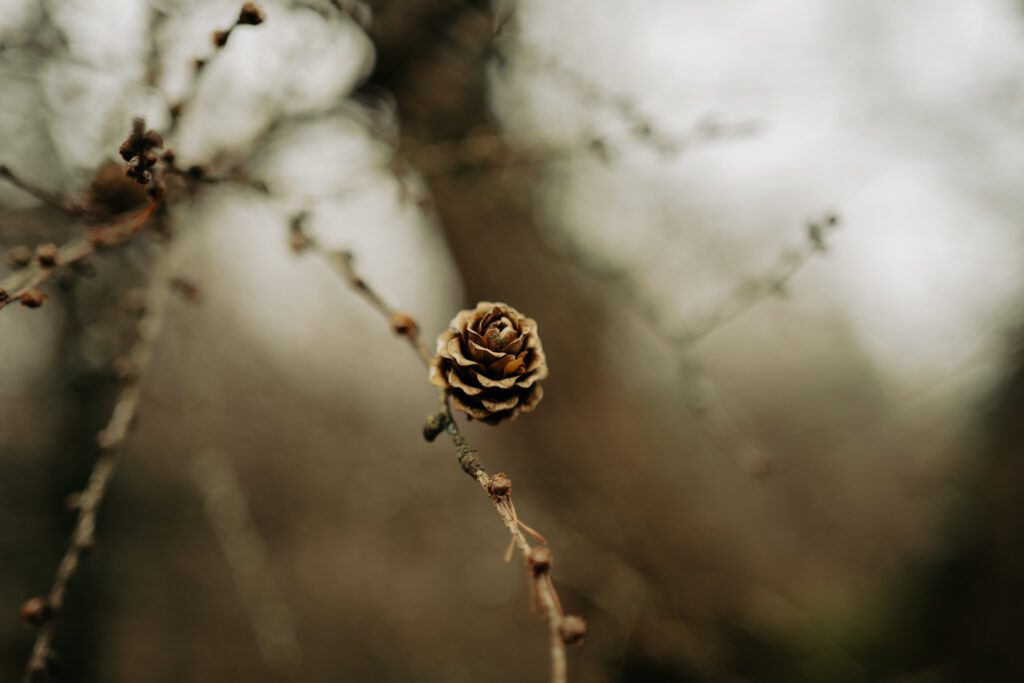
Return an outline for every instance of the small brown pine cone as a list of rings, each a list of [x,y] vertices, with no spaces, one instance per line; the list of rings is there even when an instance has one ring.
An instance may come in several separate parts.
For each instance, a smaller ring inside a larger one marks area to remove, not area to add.
[[[532,411],[544,395],[539,382],[548,376],[546,360],[538,334],[537,323],[504,303],[480,302],[475,309],[459,311],[448,328],[438,339],[437,354],[430,365],[430,383],[448,391],[453,407],[489,424],[496,424],[505,419],[514,419],[519,413]]]

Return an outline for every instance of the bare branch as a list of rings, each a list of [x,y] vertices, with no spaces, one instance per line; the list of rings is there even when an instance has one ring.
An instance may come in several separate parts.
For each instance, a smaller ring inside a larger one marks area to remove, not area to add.
[[[520,551],[531,581],[531,591],[541,616],[548,621],[551,638],[550,659],[552,683],[567,683],[566,644],[580,642],[586,633],[586,622],[580,617],[564,615],[555,589],[550,577],[552,554],[542,537],[519,519],[511,498],[511,480],[502,473],[491,475],[485,470],[475,450],[462,433],[452,413],[446,391],[439,390],[441,411],[427,419],[423,435],[431,442],[443,431],[449,435],[462,469],[477,482],[490,499],[509,534],[511,543]],[[433,356],[420,338],[417,327],[410,317],[390,306],[355,269],[353,255],[347,251],[336,252],[323,248],[304,229],[306,214],[301,214],[293,220],[291,227],[291,245],[295,251],[312,250],[327,258],[337,269],[350,288],[360,295],[390,323],[394,333],[407,339],[424,364],[429,366]],[[541,545],[531,546],[523,530],[539,540]]]
[[[74,239],[57,249],[48,244],[37,247],[30,263],[0,280],[0,310],[11,303],[18,301],[29,307],[36,307],[45,301],[45,296],[37,289],[58,271],[84,261],[103,248],[118,245],[132,238],[142,230],[160,206],[160,202],[151,202],[146,208],[130,216],[102,225],[89,228],[85,236]]]
[[[60,195],[41,188],[27,181],[13,171],[9,166],[0,164],[0,179],[35,197],[44,203],[76,217],[84,215],[88,213],[84,206],[71,201]]]
[[[83,558],[95,545],[95,529],[98,510],[104,499],[118,462],[121,448],[129,432],[137,411],[156,342],[160,334],[171,286],[174,265],[172,253],[161,254],[149,286],[144,311],[139,321],[136,342],[117,365],[123,383],[106,426],[96,435],[100,453],[93,467],[85,489],[73,498],[77,518],[65,553],[58,566],[56,577],[47,597],[30,599],[23,608],[23,614],[29,605],[41,606],[40,613],[45,614],[24,673],[23,683],[33,683],[46,677],[52,667],[53,653],[54,621],[63,607],[66,592]]]
[[[183,97],[168,107],[171,119],[165,135],[169,138],[175,133],[183,113],[192,102],[197,94],[201,77],[212,59],[226,46],[231,35],[237,27],[245,25],[257,26],[265,21],[265,17],[261,9],[254,2],[245,2],[242,6],[236,19],[231,25],[224,29],[214,31],[211,36],[213,51],[206,57],[193,59],[191,76]]]

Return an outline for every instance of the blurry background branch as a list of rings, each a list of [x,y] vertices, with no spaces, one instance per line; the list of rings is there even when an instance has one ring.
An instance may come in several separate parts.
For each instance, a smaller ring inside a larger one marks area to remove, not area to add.
[[[85,488],[70,499],[69,506],[78,514],[66,551],[58,566],[56,578],[48,594],[44,597],[30,599],[22,608],[23,619],[40,628],[25,671],[24,683],[34,683],[50,672],[56,657],[53,648],[55,621],[63,607],[69,584],[75,575],[85,554],[94,550],[96,543],[96,520],[116,467],[122,446],[136,417],[155,345],[160,335],[172,287],[176,263],[175,252],[171,250],[158,259],[144,300],[137,302],[136,314],[140,316],[137,329],[137,340],[125,356],[118,360],[117,371],[122,383],[108,422],[95,438],[100,450]]]

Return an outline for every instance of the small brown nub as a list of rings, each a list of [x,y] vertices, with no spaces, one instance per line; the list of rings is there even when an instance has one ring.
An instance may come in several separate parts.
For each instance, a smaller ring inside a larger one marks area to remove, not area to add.
[[[567,615],[563,617],[559,626],[559,632],[564,642],[569,645],[581,643],[587,634],[587,623],[583,618],[573,615]]]
[[[406,313],[398,311],[392,314],[390,321],[391,327],[394,334],[411,338],[415,338],[418,332],[418,327],[414,320]]]
[[[497,473],[492,477],[488,483],[488,492],[497,498],[502,498],[508,495],[511,491],[512,483],[510,479],[503,473]]]
[[[447,419],[445,413],[437,413],[429,416],[424,423],[423,432],[423,436],[427,442],[433,442],[445,429],[447,425]]]
[[[545,546],[534,546],[530,551],[528,557],[529,563],[535,575],[541,576],[550,570],[553,560],[553,554],[550,549]]]
[[[260,7],[255,2],[245,2],[242,6],[237,22],[240,25],[259,25],[266,19]]]
[[[37,246],[35,252],[35,258],[40,266],[48,268],[57,265],[58,249],[55,243],[45,243]]]
[[[38,308],[44,304],[48,299],[48,295],[38,288],[34,287],[29,289],[20,295],[19,299],[22,305],[28,308]]]
[[[39,626],[49,621],[52,615],[52,610],[47,600],[42,597],[34,597],[25,601],[20,608],[20,615],[22,620],[26,623],[33,626]]]

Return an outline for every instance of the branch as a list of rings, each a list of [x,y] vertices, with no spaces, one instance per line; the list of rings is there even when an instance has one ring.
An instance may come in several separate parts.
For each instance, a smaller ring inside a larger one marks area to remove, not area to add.
[[[52,668],[53,656],[54,621],[63,607],[68,585],[76,573],[85,554],[94,548],[97,512],[104,499],[119,459],[120,449],[132,426],[139,404],[145,379],[151,364],[154,345],[160,333],[171,288],[173,265],[171,255],[164,253],[159,259],[147,293],[144,312],[138,323],[138,336],[132,347],[116,364],[116,369],[123,383],[106,426],[96,435],[100,452],[84,490],[72,498],[77,516],[65,553],[58,566],[55,580],[47,596],[33,598],[22,604],[22,617],[31,624],[41,626],[24,673],[23,683],[34,683],[45,678]]]
[[[510,551],[518,548],[529,575],[533,605],[549,624],[551,683],[567,682],[566,644],[581,642],[586,633],[586,623],[581,617],[564,614],[550,575],[553,556],[543,537],[519,519],[511,497],[512,481],[503,473],[491,475],[485,470],[475,450],[462,433],[452,413],[446,391],[439,390],[441,410],[428,418],[424,431],[425,438],[431,442],[443,431],[450,437],[462,469],[477,482],[490,499],[510,536]],[[409,315],[391,307],[356,271],[352,254],[344,251],[333,251],[324,247],[304,230],[307,214],[299,214],[291,224],[291,247],[297,252],[308,250],[318,253],[334,265],[348,285],[389,322],[394,333],[406,339],[425,365],[429,366],[433,356],[419,336],[418,328]],[[540,545],[532,546],[523,531],[538,540]]]
[[[839,226],[838,216],[826,215],[823,219],[809,223],[804,241],[799,245],[785,249],[766,272],[743,283],[729,296],[698,320],[682,327],[673,326],[663,315],[664,307],[622,267],[587,250],[563,233],[557,245],[546,235],[538,234],[539,243],[555,257],[567,262],[589,276],[604,282],[610,282],[620,295],[676,357],[678,373],[686,393],[687,405],[709,439],[732,454],[757,477],[767,476],[772,466],[771,459],[731,420],[718,398],[713,382],[700,367],[692,354],[696,345],[717,330],[734,321],[771,296],[785,296],[790,281],[815,257],[827,251],[829,234]]]
[[[227,44],[231,34],[239,26],[247,25],[256,26],[265,21],[265,16],[257,4],[253,2],[246,2],[242,5],[237,17],[233,23],[225,29],[215,31],[210,35],[214,51],[208,57],[193,59],[191,77],[183,97],[168,107],[171,120],[165,135],[170,138],[176,131],[182,115],[187,107],[194,99],[198,91],[201,76],[210,62]]]
[[[160,206],[160,201],[153,201],[140,212],[110,223],[89,228],[84,236],[75,239],[58,248],[52,244],[37,245],[34,254],[16,258],[20,262],[25,261],[23,267],[0,280],[0,309],[18,300],[27,307],[34,308],[43,304],[47,297],[38,287],[44,283],[55,273],[67,267],[84,262],[102,248],[118,245],[128,240],[141,231]]]
[[[35,197],[41,201],[72,216],[77,217],[87,214],[86,207],[69,200],[60,195],[43,189],[25,180],[18,175],[8,166],[0,164],[0,179],[5,181],[17,188]]]

